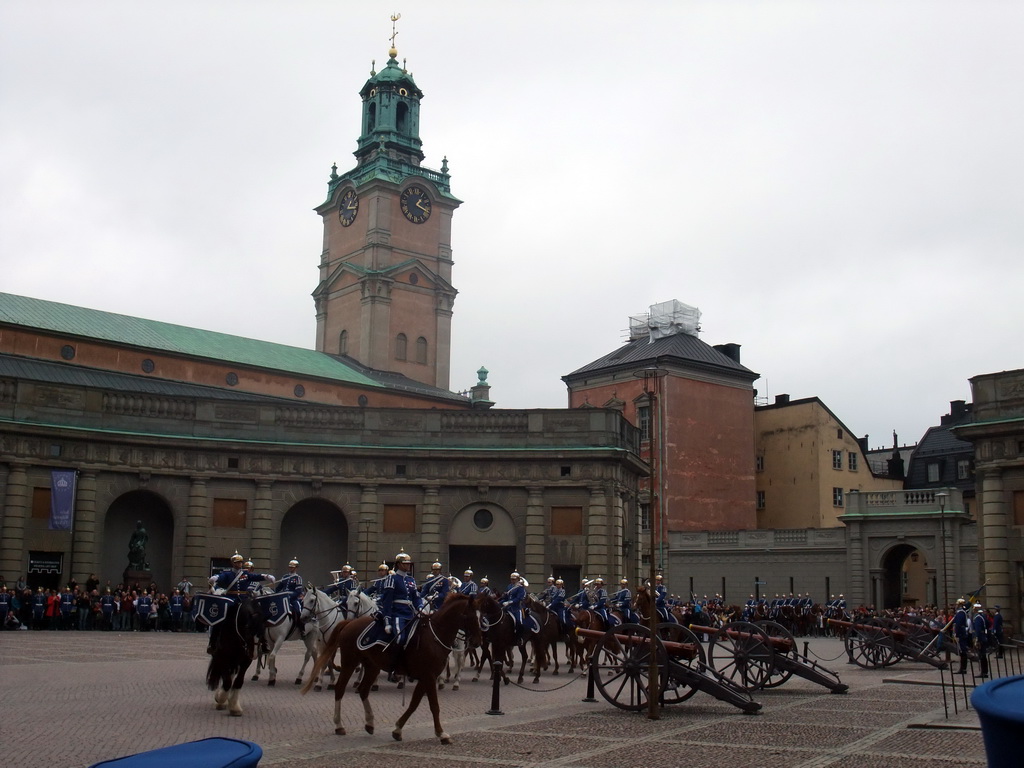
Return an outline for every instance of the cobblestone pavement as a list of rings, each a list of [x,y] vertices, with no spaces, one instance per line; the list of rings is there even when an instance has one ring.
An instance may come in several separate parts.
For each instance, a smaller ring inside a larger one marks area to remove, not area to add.
[[[568,768],[688,767],[857,768],[985,765],[984,747],[973,710],[947,720],[939,687],[937,671],[905,661],[885,671],[865,670],[846,664],[839,640],[812,640],[810,652],[850,684],[850,693],[838,696],[799,678],[754,697],[764,705],[761,713],[751,717],[700,692],[686,702],[665,709],[660,720],[616,709],[598,695],[599,703],[584,703],[585,679],[545,675],[539,684],[501,688],[501,716],[486,715],[491,703],[490,683],[464,681],[460,691],[441,691],[441,718],[454,743],[442,746],[435,737],[425,703],[413,716],[400,743],[389,734],[408,694],[385,683],[371,698],[378,726],[375,736],[364,733],[359,698],[349,691],[341,705],[348,736],[333,734],[333,694],[328,691],[301,696],[293,682],[301,663],[301,645],[292,642],[278,663],[281,676],[275,688],[248,681],[241,692],[242,718],[215,711],[204,682],[207,659],[203,634],[32,632],[0,632],[0,742],[7,766],[22,768],[79,766],[199,738],[221,736],[252,740],[265,750],[260,766],[338,768],[396,763],[499,768],[510,766],[564,766]]]

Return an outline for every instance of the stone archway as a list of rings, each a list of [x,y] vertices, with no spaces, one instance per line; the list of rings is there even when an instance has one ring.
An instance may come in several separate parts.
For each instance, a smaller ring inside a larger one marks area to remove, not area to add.
[[[888,549],[883,556],[881,562],[882,575],[881,594],[881,604],[878,608],[898,608],[906,602],[905,597],[912,596],[915,601],[926,602],[926,595],[916,596],[909,592],[911,571],[909,565],[913,563],[912,556],[918,551],[916,547],[906,542],[900,542]]]
[[[296,557],[300,562],[299,573],[307,581],[319,586],[331,583],[330,571],[338,569],[355,554],[349,551],[350,540],[348,523],[342,510],[332,502],[319,498],[311,498],[300,501],[291,507],[281,520],[279,562],[273,565],[274,573],[284,573],[289,560]]]
[[[513,519],[504,508],[489,502],[480,502],[466,506],[453,517],[449,532],[449,569],[452,574],[460,577],[467,568],[473,568],[477,582],[487,576],[493,589],[503,590],[508,582],[508,576],[516,567],[522,567],[517,561],[517,546],[518,538]]]
[[[146,554],[153,580],[162,591],[169,591],[177,581],[172,574],[172,557],[174,541],[174,520],[171,508],[165,499],[156,493],[146,490],[134,490],[121,495],[109,507],[105,516],[99,578],[102,584],[109,580],[116,585],[122,581],[123,574],[128,564],[128,545],[137,522],[141,521],[148,535]]]

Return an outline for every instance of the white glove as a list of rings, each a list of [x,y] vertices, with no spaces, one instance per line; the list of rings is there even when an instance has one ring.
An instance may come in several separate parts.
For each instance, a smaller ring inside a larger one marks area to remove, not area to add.
[[[274,583],[275,582],[275,578],[273,575],[269,575],[268,574],[267,579],[270,583]]]
[[[384,633],[390,635],[392,632],[392,627],[390,621],[385,620]]]

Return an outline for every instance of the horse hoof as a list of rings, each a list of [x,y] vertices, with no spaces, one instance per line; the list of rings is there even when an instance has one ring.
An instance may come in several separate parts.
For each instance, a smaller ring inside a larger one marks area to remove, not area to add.
[[[343,726],[339,726],[335,728],[335,734],[338,735],[346,735],[346,730]]]
[[[321,684],[317,684],[314,686],[314,690],[318,692],[322,691],[322,686]]]
[[[364,726],[367,733],[372,735],[374,732],[374,726],[370,725],[365,725],[367,726]]]
[[[398,741],[402,741],[402,735],[401,731],[395,730],[392,734],[394,740]]]
[[[439,682],[438,685],[438,690],[444,690],[445,686],[445,683],[441,682]]]
[[[405,686],[404,682],[399,682],[396,687],[400,690],[403,689],[404,689]]]
[[[373,684],[371,687],[371,692],[374,692],[379,690],[379,686],[377,684]]]
[[[251,682],[257,682],[259,678],[258,675],[254,675],[250,678]]]
[[[553,672],[552,673],[552,674],[557,676],[560,673],[557,670]]]
[[[334,683],[330,683],[328,686],[328,690],[335,690],[336,686],[336,684]]]
[[[226,708],[226,704],[224,703],[216,703],[214,708],[218,711],[222,711]]]
[[[299,677],[295,679],[295,685],[301,685],[302,683],[302,679],[303,678]]]
[[[455,691],[459,690],[459,686],[460,685],[456,684],[452,686],[452,690]]]
[[[441,744],[446,745],[450,744],[451,742],[451,737],[446,734],[442,734],[444,735],[440,736],[440,740]]]
[[[241,717],[243,713],[242,712],[241,710],[235,711],[233,710],[229,712],[230,716],[235,717]]]
[[[276,679],[273,679],[268,681],[268,687],[274,687],[276,684]]]

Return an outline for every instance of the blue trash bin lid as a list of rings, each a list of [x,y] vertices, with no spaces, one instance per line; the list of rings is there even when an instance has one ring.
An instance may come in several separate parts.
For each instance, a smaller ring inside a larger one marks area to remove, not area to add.
[[[971,704],[980,714],[994,716],[1017,723],[1024,724],[1024,675],[994,680],[976,688],[971,695]]]
[[[257,765],[262,756],[262,749],[256,744],[252,742],[227,738],[215,737],[167,747],[94,764],[91,768],[100,768],[105,765],[114,768],[179,768],[184,765],[193,768],[251,768]]]

